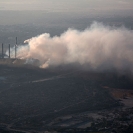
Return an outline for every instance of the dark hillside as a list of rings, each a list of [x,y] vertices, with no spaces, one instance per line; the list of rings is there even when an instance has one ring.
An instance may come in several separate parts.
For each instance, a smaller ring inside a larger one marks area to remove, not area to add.
[[[111,73],[101,73],[91,72],[79,70],[74,70],[73,68],[69,69],[60,69],[56,68],[52,69],[41,69],[33,67],[33,68],[20,67],[0,66],[1,79],[0,82],[0,123],[7,125],[7,129],[12,129],[10,128],[25,130],[44,130],[48,128],[54,128],[50,124],[53,120],[59,117],[80,113],[87,111],[96,111],[106,109],[111,109],[120,106],[120,103],[112,97],[108,90],[103,87],[106,86],[116,88],[124,88],[128,87],[128,89],[132,89],[133,87],[132,79],[124,76],[117,76],[117,74]]]

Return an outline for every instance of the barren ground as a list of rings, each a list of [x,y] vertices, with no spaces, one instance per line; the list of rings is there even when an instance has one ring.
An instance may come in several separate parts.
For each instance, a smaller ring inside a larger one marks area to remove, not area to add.
[[[119,75],[115,73],[109,72],[96,72],[79,70],[72,67],[68,68],[61,67],[55,68],[41,69],[34,67],[29,66],[27,67],[20,67],[1,65],[0,68],[0,132],[42,132],[46,131],[53,132],[53,131],[60,132],[78,132],[78,130],[89,132],[95,131],[99,132],[103,131],[103,126],[106,132],[105,123],[100,126],[95,124],[95,128],[93,127],[96,122],[100,124],[105,120],[107,121],[113,116],[117,121],[117,115],[114,116],[116,109],[118,114],[121,116],[119,112],[126,111],[130,109],[130,113],[132,114],[133,102],[133,85],[132,78],[124,75]],[[106,125],[108,128],[108,132],[111,132],[110,128]],[[133,117],[131,117],[131,123],[133,122]],[[106,116],[108,113],[108,117]]]

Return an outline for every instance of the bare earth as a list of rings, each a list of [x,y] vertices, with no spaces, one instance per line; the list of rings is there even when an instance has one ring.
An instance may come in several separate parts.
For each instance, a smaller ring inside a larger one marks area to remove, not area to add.
[[[83,132],[106,132],[110,133],[114,131],[119,132],[128,133],[133,131],[132,127],[133,127],[133,81],[131,76],[121,75],[111,72],[104,72],[84,71],[77,68],[60,66],[56,68],[41,69],[31,66],[21,67],[1,65],[0,68],[0,107],[0,133],[8,132],[15,133],[21,132],[25,133],[36,132]]]

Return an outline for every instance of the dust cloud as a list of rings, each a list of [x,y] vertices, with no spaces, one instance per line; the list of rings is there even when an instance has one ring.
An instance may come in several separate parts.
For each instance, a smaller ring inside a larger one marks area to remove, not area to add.
[[[40,62],[40,67],[45,68],[51,66],[55,66],[68,64],[75,63],[79,63],[81,66],[88,65],[88,68],[92,67],[90,68],[96,69],[100,67],[103,69],[108,69],[112,68],[121,69],[128,69],[133,70],[133,30],[128,29],[123,26],[118,28],[114,27],[106,26],[101,23],[94,22],[91,26],[86,29],[82,31],[70,28],[59,36],[57,36],[51,37],[49,33],[45,33],[29,39],[24,41],[27,45],[23,46],[19,46],[17,49],[17,54],[18,58],[25,59],[33,58],[34,59],[38,59]]]

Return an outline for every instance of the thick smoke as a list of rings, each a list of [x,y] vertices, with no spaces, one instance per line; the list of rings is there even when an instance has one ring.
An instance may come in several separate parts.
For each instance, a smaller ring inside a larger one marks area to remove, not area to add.
[[[41,67],[45,68],[51,65],[52,66],[56,66],[64,64],[77,63],[81,64],[81,66],[84,65],[95,69],[100,67],[104,69],[104,68],[129,69],[133,70],[133,31],[125,28],[123,27],[117,28],[108,26],[104,26],[103,24],[94,22],[89,28],[88,28],[83,31],[79,31],[74,29],[69,29],[65,32],[59,36],[50,37],[50,34],[46,33],[43,34],[25,41],[28,45],[26,46],[22,46],[18,48],[18,57],[21,58],[32,58],[39,59],[41,64],[40,68]]]

